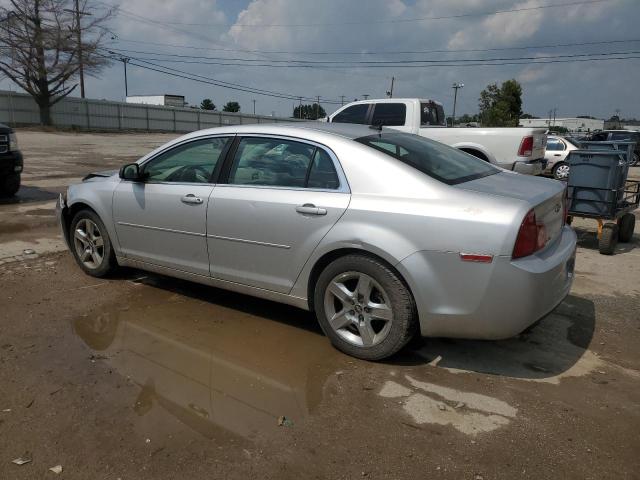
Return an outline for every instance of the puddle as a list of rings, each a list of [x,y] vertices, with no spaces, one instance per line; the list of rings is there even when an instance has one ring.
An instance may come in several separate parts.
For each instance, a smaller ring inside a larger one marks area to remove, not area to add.
[[[312,329],[305,329],[304,325],[311,317],[304,311],[212,289],[201,290],[190,285],[189,292],[197,297],[199,292],[215,297],[214,303],[184,296],[179,293],[149,287],[150,282],[146,277],[136,283],[146,284],[145,288],[135,287],[126,303],[96,315],[87,315],[73,321],[73,330],[95,353],[96,357],[136,384],[141,390],[132,408],[141,418],[151,413],[169,415],[210,439],[222,430],[247,438],[268,435],[278,429],[278,418],[284,416],[296,425],[308,418],[321,401],[325,384],[335,371],[344,367],[348,359],[334,350],[324,336]],[[277,321],[261,316],[266,309],[285,321]],[[299,322],[302,326],[289,325],[288,320]]]

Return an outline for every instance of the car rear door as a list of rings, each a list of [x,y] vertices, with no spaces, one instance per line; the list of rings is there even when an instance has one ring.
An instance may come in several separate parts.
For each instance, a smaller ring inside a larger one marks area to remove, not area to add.
[[[211,265],[211,275],[215,278],[288,294],[312,251],[345,211],[349,203],[350,196],[344,175],[335,156],[325,147],[300,140],[274,136],[245,136],[237,139],[225,167],[222,179],[213,192],[208,206],[207,225],[207,241]]]
[[[217,173],[217,167],[233,138],[227,136],[195,139],[181,144],[152,158],[141,166],[142,173],[148,177],[143,181],[132,181],[122,180],[114,192],[113,203],[114,222],[122,253],[128,258],[200,275],[209,275],[209,263],[206,240],[206,218],[208,202],[214,187],[214,177]]]

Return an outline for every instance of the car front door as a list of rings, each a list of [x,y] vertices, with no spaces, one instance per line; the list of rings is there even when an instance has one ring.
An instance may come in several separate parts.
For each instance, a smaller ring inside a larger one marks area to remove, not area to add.
[[[117,235],[123,254],[128,258],[200,275],[209,275],[209,263],[206,240],[206,218],[208,202],[214,187],[214,178],[218,171],[217,167],[224,157],[228,146],[232,141],[232,137],[212,137],[191,140],[174,147],[152,158],[141,166],[143,181],[121,181],[114,194],[113,209]]]
[[[317,245],[345,211],[350,201],[348,186],[335,156],[322,146],[287,138],[246,136],[237,140],[223,178],[215,188],[208,206],[207,235],[212,277],[288,294],[305,263]]]

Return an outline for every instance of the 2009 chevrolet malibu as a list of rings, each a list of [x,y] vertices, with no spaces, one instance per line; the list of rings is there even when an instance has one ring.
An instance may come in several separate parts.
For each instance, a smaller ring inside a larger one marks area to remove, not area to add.
[[[565,190],[561,182],[504,171],[448,146],[414,135],[359,126],[308,123],[289,125],[246,125],[198,131],[176,139],[115,172],[91,174],[60,197],[57,211],[67,243],[80,268],[92,276],[105,276],[119,265],[139,268],[277,301],[314,311],[325,334],[338,349],[364,359],[382,359],[400,350],[414,335],[488,339],[506,338],[519,333],[555,308],[569,292],[572,282],[576,243],[575,233],[565,223]]]

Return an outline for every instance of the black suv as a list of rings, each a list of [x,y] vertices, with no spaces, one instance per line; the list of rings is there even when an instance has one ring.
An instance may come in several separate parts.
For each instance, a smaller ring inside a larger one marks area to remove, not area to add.
[[[21,175],[23,168],[23,158],[21,153],[18,149],[16,136],[12,128],[0,123],[0,196],[12,196],[16,194],[20,187],[21,179]]]
[[[614,141],[635,142],[634,153],[631,163],[632,166],[637,165],[640,157],[640,132],[628,130],[606,130],[599,132],[593,133],[589,138],[590,141]]]

